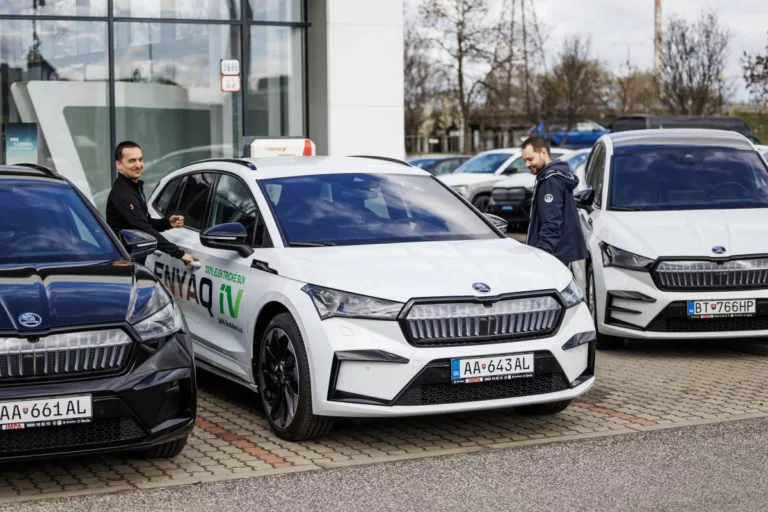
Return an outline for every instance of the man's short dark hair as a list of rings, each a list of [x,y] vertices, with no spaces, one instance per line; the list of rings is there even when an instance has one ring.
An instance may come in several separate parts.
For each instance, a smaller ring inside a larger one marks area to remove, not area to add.
[[[117,145],[114,155],[116,161],[121,161],[123,156],[123,150],[127,148],[141,148],[138,144],[132,141],[123,141]]]
[[[550,146],[548,142],[544,139],[538,136],[531,136],[524,141],[521,147],[521,150],[529,146],[531,146],[534,151],[538,152],[542,149],[546,149],[548,155],[550,155]]]

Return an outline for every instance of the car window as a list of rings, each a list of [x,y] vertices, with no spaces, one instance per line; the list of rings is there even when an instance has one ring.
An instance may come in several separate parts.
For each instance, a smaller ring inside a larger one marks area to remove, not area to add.
[[[668,146],[651,151],[640,148],[623,150],[615,155],[612,168],[609,207],[617,209],[648,210],[674,210],[744,208],[768,208],[768,170],[763,162],[754,151],[717,147],[702,147]]]
[[[594,148],[589,160],[589,166],[586,178],[588,186],[594,191],[595,203],[597,206],[601,206],[602,192],[602,187],[604,178],[605,158],[605,148],[603,144],[599,144]]]
[[[68,184],[46,180],[20,178],[0,180],[0,239],[0,265],[10,264],[61,263],[92,261],[110,261],[121,260],[122,256],[103,226],[73,189]]]
[[[434,167],[432,171],[433,175],[441,175],[451,173],[462,163],[462,159],[446,159]]]
[[[176,205],[178,201],[178,196],[176,193],[181,182],[182,178],[176,178],[167,184],[160,195],[156,199],[153,204],[154,209],[162,215],[166,214],[174,196],[176,197]]]
[[[517,158],[506,167],[502,173],[502,174],[507,175],[516,173],[521,172],[529,172],[529,171],[522,156]]]
[[[508,153],[490,153],[488,154],[477,155],[467,161],[456,169],[455,173],[484,173],[491,174],[495,173],[504,162],[512,156]]]
[[[169,211],[171,215],[177,214],[183,215],[185,219],[184,223],[185,227],[198,230],[201,228],[207,205],[214,174],[209,172],[190,174],[184,177],[179,201],[175,212]]]
[[[273,209],[278,223],[287,243],[310,244],[355,245],[425,241],[491,239],[499,236],[481,217],[431,176],[362,174],[329,174],[267,179],[260,182]]]
[[[242,181],[230,175],[222,174],[216,186],[212,202],[210,219],[208,227],[229,223],[238,222],[246,228],[248,244],[252,246],[262,247],[265,235],[264,223],[250,191]]]
[[[431,167],[434,163],[438,161],[438,159],[417,159],[415,160],[411,160],[409,163],[414,166],[424,169]]]

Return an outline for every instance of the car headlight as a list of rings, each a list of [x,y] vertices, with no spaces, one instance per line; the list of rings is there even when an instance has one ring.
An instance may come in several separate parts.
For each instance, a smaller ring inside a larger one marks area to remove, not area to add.
[[[605,243],[600,244],[602,254],[603,266],[608,267],[612,266],[627,269],[641,271],[648,271],[653,264],[654,260],[617,248]]]
[[[584,300],[584,295],[581,289],[575,280],[572,280],[566,288],[559,292],[562,299],[565,304],[566,308],[569,308],[579,304]]]
[[[460,195],[466,198],[468,194],[468,187],[464,185],[462,185],[458,186],[452,187],[454,191],[458,193]]]
[[[336,317],[365,318],[369,319],[390,320],[396,319],[403,306],[402,303],[365,296],[307,284],[301,289],[310,296],[316,308],[321,319]]]
[[[143,342],[172,335],[178,332],[186,330],[185,321],[181,312],[169,294],[157,282],[152,285],[138,288],[133,299],[127,319]]]

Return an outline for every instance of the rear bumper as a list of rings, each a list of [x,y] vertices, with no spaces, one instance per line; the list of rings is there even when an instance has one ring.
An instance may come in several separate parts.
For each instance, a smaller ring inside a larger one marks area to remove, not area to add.
[[[186,436],[193,430],[196,417],[196,378],[188,336],[182,333],[173,337],[172,341],[153,353],[150,347],[137,344],[133,361],[123,374],[109,377],[43,383],[28,385],[21,384],[0,386],[0,402],[30,399],[44,399],[90,394],[92,398],[92,417],[88,423],[3,430],[0,434],[0,461],[8,461],[101,453],[130,450],[141,450]]]

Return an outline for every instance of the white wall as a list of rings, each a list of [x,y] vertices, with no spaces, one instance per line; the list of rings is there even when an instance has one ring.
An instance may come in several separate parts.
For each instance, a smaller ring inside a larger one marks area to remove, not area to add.
[[[317,146],[317,154],[339,155],[368,154],[405,159],[404,139],[403,28],[403,0],[308,0],[309,21],[312,25],[308,30],[308,52],[309,136]]]

